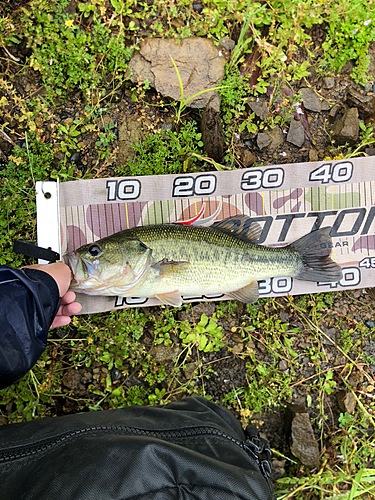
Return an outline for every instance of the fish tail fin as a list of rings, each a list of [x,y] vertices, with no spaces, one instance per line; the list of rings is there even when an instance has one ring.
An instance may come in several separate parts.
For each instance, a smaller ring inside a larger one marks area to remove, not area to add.
[[[293,242],[290,246],[299,252],[302,262],[302,266],[294,277],[301,280],[311,281],[320,282],[318,281],[333,282],[339,281],[342,277],[342,271],[339,265],[330,258],[330,254],[333,247],[330,233],[331,227],[325,227],[312,232]]]

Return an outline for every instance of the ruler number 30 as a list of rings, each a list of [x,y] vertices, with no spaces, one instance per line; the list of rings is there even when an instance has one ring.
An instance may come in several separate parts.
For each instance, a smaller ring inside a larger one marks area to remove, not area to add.
[[[348,162],[341,162],[334,165],[330,163],[325,164],[312,171],[309,176],[309,181],[317,181],[327,185],[331,180],[336,183],[346,182],[350,180],[353,174],[353,163],[346,161]]]

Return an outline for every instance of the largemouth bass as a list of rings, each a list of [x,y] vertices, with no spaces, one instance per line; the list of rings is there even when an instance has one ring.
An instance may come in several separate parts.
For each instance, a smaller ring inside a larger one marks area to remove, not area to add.
[[[259,298],[257,281],[278,276],[290,276],[301,280],[335,282],[342,278],[341,268],[329,257],[332,247],[329,227],[316,230],[284,247],[278,248],[262,246],[255,243],[261,232],[261,226],[246,216],[237,216],[214,223],[211,227],[197,227],[175,223],[138,227],[117,233],[65,254],[74,276],[70,289],[94,295],[145,297],[155,297],[165,304],[181,306],[182,296],[224,293],[246,303],[254,302]]]

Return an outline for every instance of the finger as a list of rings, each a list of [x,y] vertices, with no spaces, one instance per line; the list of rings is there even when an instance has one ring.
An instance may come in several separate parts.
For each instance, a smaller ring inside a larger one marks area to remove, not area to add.
[[[78,302],[72,302],[72,303],[65,305],[64,305],[59,308],[58,315],[67,316],[71,316],[77,314],[81,311],[82,307]]]
[[[71,319],[69,316],[63,316],[57,315],[59,316],[56,316],[50,328],[51,329],[68,325],[70,323]]]
[[[62,297],[61,301],[61,305],[65,305],[74,302],[74,301],[76,297],[75,293],[73,291],[69,291]]]

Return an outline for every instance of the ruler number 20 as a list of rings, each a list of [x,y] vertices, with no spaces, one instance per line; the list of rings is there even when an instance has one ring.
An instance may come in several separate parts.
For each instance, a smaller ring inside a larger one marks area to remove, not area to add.
[[[211,195],[215,192],[217,183],[217,179],[215,175],[211,174],[202,174],[204,175],[199,175],[195,178],[190,176],[178,177],[174,179],[173,189],[172,194],[173,197],[185,197],[197,195]]]
[[[330,163],[325,164],[312,171],[309,176],[309,181],[317,181],[326,184],[332,180],[333,182],[337,183],[346,182],[350,180],[353,174],[353,164],[348,161],[344,162],[341,162],[334,165]]]

